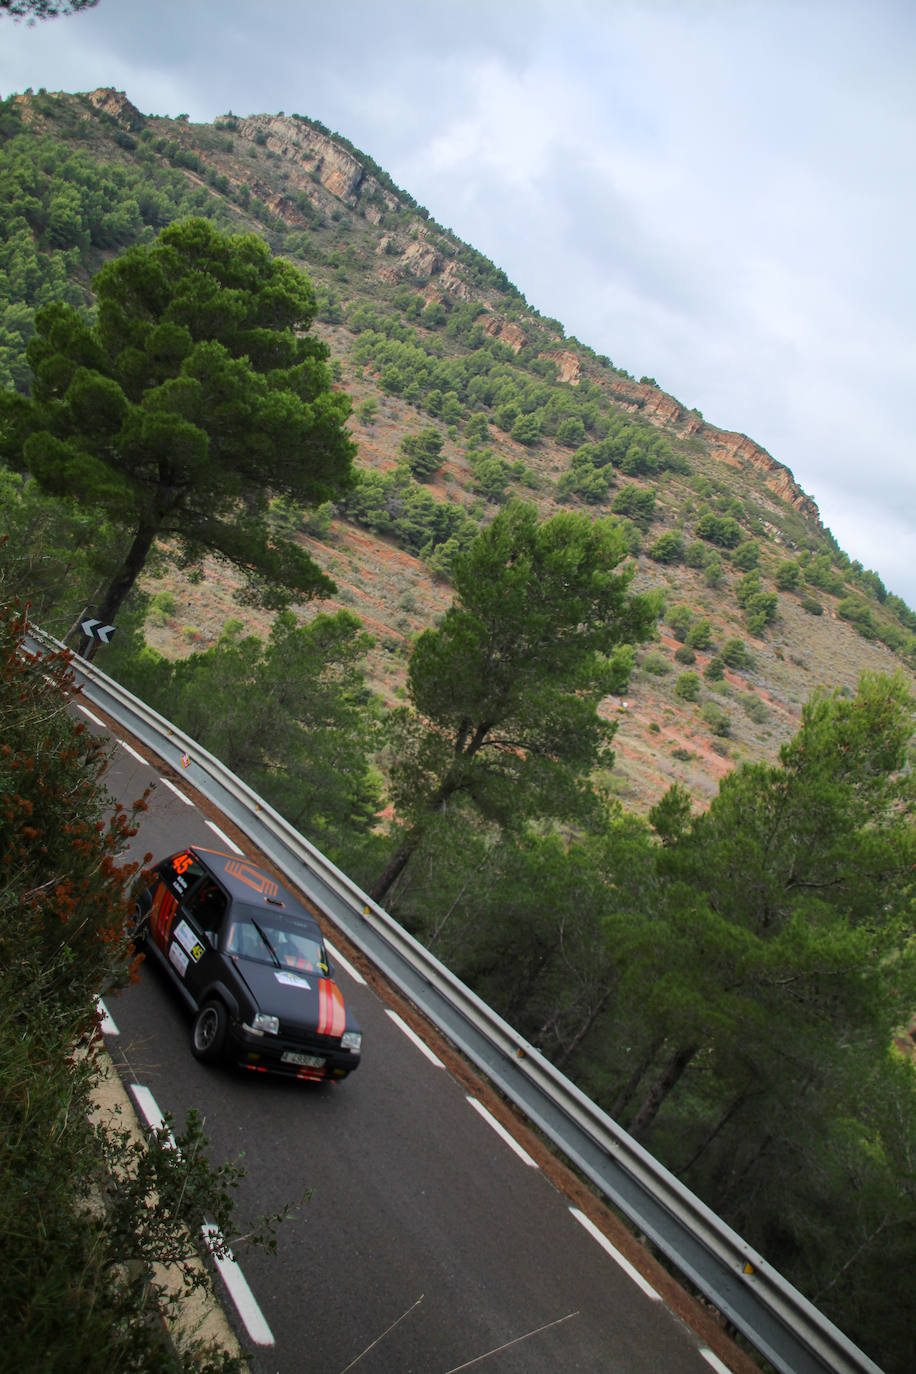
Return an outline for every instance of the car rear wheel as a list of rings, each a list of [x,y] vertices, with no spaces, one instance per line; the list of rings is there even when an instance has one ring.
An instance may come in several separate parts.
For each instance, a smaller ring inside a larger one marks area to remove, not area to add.
[[[203,1005],[197,1013],[192,1027],[192,1051],[196,1058],[205,1062],[214,1062],[221,1058],[224,1048],[228,1023],[228,1015],[225,1007],[220,1001],[209,1001]]]

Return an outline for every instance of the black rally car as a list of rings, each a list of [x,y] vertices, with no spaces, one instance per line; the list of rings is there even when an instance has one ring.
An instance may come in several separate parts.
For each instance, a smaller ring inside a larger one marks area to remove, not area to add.
[[[361,1035],[335,982],[319,925],[296,897],[250,861],[193,846],[163,860],[153,869],[153,881],[138,892],[132,935],[154,954],[171,976],[194,1015],[190,1044],[196,1057],[209,1062],[227,1055],[244,1068],[313,1080],[339,1080],[349,1075],[360,1063]]]

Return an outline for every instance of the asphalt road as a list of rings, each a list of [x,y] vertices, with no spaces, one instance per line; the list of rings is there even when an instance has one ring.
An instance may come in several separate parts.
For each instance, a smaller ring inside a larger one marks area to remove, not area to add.
[[[726,1369],[657,1297],[647,1293],[578,1221],[567,1200],[536,1165],[516,1152],[468,1100],[468,1089],[409,1039],[376,992],[338,966],[338,980],[365,1033],[361,1068],[341,1085],[304,1085],[200,1065],[189,1053],[189,1018],[163,973],[149,961],[139,983],[108,1004],[118,1032],[106,1040],[127,1087],[140,1083],[180,1126],[191,1106],[203,1113],[213,1160],[242,1158],[248,1172],[239,1191],[238,1220],[270,1213],[311,1194],[280,1231],[274,1257],[239,1242],[234,1252],[275,1343],[256,1345],[227,1294],[226,1308],[257,1374],[448,1374],[471,1368],[490,1374],[566,1374],[566,1370],[622,1374],[705,1374]],[[117,746],[107,778],[113,795],[126,804],[156,781],[150,808],[127,857],[161,856],[191,843],[226,849],[201,812],[157,780],[157,770]]]

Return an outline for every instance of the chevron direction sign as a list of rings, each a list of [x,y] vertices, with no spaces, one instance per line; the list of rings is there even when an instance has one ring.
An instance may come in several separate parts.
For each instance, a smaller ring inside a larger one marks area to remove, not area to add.
[[[87,619],[80,623],[82,631],[90,640],[94,639],[103,644],[108,644],[116,628],[112,625],[106,625],[96,619]]]

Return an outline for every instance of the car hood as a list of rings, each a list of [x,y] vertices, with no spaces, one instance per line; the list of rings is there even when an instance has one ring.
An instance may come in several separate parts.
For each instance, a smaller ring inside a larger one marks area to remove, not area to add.
[[[346,1029],[357,1029],[348,1018],[342,994],[333,980],[311,973],[276,967],[237,956],[233,962],[246,983],[259,1010],[264,1013],[278,1016],[282,1022],[292,1022],[315,1031],[319,1034],[339,1038]]]

